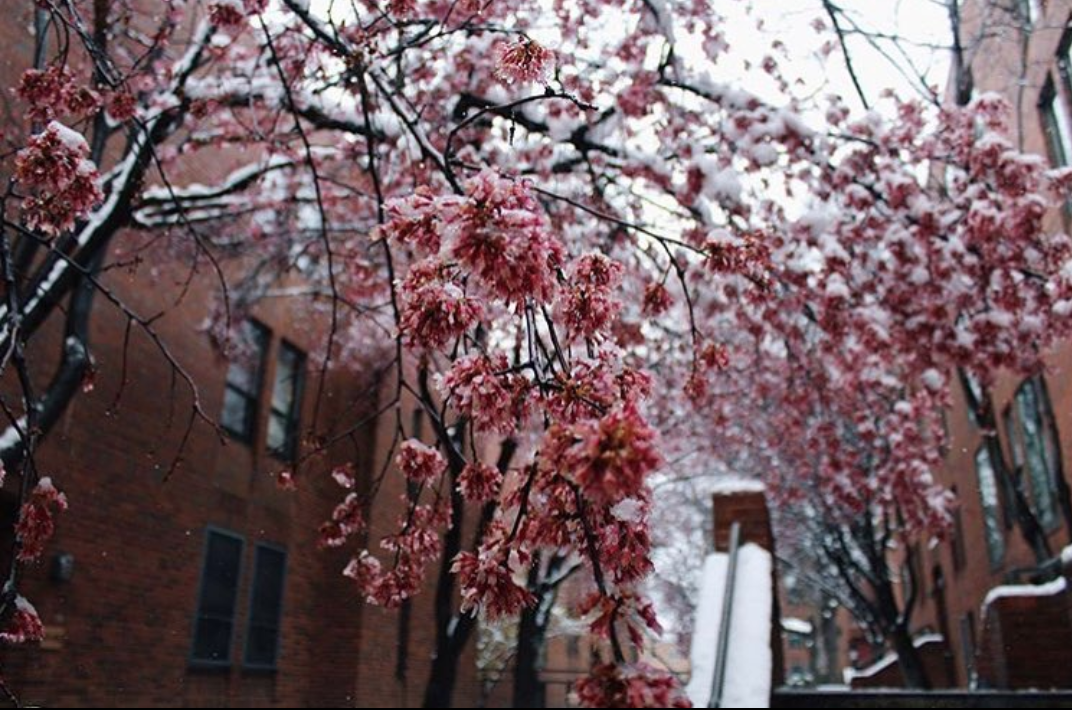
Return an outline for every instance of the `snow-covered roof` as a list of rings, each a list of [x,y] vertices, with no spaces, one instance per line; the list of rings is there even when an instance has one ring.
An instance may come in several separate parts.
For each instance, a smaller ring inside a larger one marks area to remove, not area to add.
[[[773,605],[772,562],[769,552],[755,544],[748,543],[740,547],[721,708],[764,708],[769,706],[773,660],[770,644]],[[728,561],[727,553],[713,553],[705,559],[691,652],[692,676],[686,690],[695,707],[706,707],[711,694]]]
[[[1035,585],[1031,584],[1013,585],[1004,585],[995,587],[989,591],[983,603],[982,608],[984,616],[990,605],[999,599],[1015,597],[1031,597],[1050,596],[1064,592],[1067,588],[1067,580],[1063,577],[1059,577],[1047,583]],[[1064,559],[1064,551],[1062,551],[1062,559]]]
[[[781,626],[783,630],[792,633],[803,635],[809,635],[813,633],[813,625],[809,622],[800,618],[790,617],[786,617],[781,620]]]
[[[897,661],[897,656],[895,652],[889,651],[871,665],[861,669],[849,668],[843,669],[843,678],[846,685],[850,685],[854,679],[863,679],[873,677]],[[913,639],[913,645],[918,649],[930,643],[939,643],[943,641],[942,634],[933,633],[924,634]]]
[[[754,492],[764,492],[766,489],[764,483],[760,480],[735,476],[721,477],[711,482],[711,491],[715,494],[724,494]]]

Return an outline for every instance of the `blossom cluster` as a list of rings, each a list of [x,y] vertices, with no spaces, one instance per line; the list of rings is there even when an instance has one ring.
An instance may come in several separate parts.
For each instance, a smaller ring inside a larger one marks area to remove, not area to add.
[[[23,208],[28,227],[54,235],[69,230],[77,219],[85,218],[103,198],[100,183],[100,176],[94,163],[88,159],[89,149],[82,135],[56,121],[51,121],[44,131],[32,137],[25,148],[18,152],[15,162],[15,177],[21,186],[34,190],[35,194],[24,199]]]
[[[50,477],[42,477],[32,491],[28,499],[23,503],[15,529],[19,544],[18,560],[25,562],[38,559],[43,552],[46,544],[55,531],[54,511],[62,512],[68,509],[67,497],[56,488]]]

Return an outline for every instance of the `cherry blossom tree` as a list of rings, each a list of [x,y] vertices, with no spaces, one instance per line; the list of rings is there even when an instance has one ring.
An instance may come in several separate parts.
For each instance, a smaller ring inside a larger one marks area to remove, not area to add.
[[[377,362],[381,396],[372,410],[393,429],[385,466],[365,481],[339,468],[340,503],[322,529],[323,546],[349,548],[356,600],[399,608],[433,577],[436,641],[424,704],[449,706],[459,658],[478,621],[521,613],[536,602],[530,569],[551,554],[580,562],[593,585],[581,610],[610,652],[576,690],[591,707],[680,706],[684,701],[671,676],[628,660],[628,647],[659,627],[641,584],[651,570],[651,478],[682,451],[738,452],[771,463],[771,483],[788,502],[810,480],[837,509],[914,531],[942,529],[949,502],[932,480],[935,408],[945,401],[950,370],[1037,367],[1038,349],[1068,329],[1072,303],[1068,238],[1041,229],[1049,195],[1065,191],[1069,177],[1018,153],[1004,137],[1003,105],[991,97],[937,111],[912,100],[896,102],[892,118],[854,117],[836,97],[821,107],[794,97],[779,65],[777,42],[758,67],[774,98],[764,98],[716,77],[730,41],[711,2],[405,0],[310,3],[306,0],[176,0],[149,14],[139,1],[37,0],[37,49],[15,87],[25,109],[24,129],[11,135],[0,247],[7,295],[0,312],[0,349],[21,393],[0,443],[6,467],[21,478],[18,558],[38,555],[66,498],[34,466],[34,449],[91,371],[87,326],[95,293],[150,336],[195,396],[188,426],[217,426],[196,397],[198,385],[153,330],[153,319],[115,297],[98,278],[122,229],[164,235],[170,255],[190,259],[218,288],[212,333],[226,348],[242,315],[282,282],[299,279],[292,306],[330,323],[320,359],[319,397],[327,370]],[[52,384],[40,395],[31,384],[23,348],[67,296],[65,353]],[[367,536],[368,512],[386,476],[404,476],[409,488],[395,533],[378,540]],[[40,622],[19,591],[16,561],[2,599],[9,642],[40,637]],[[308,434],[308,449],[280,483],[299,486],[308,461],[363,420]],[[174,179],[209,150],[234,161],[209,186]],[[423,412],[433,434],[422,438],[401,414],[409,402]]]

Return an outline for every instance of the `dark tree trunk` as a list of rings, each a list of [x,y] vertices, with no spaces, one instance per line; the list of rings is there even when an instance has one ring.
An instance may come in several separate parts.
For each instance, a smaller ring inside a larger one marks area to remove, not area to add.
[[[451,570],[451,562],[460,550],[463,515],[465,504],[457,486],[457,477],[465,463],[452,449],[449,453],[451,484],[451,527],[444,538],[444,551],[440,566],[434,603],[436,644],[429,676],[425,689],[422,708],[451,708],[457,678],[458,664],[466,644],[477,622],[472,614],[454,614],[455,579]],[[496,503],[486,503],[481,510],[474,537],[473,548],[482,540],[484,531],[493,519],[496,508]],[[497,464],[499,470],[505,473],[517,448],[516,442],[511,438],[502,443]],[[428,385],[427,370],[422,368],[419,381],[421,395],[426,403],[433,402]],[[451,440],[444,423],[433,417],[433,426],[442,441]],[[459,432],[464,430],[464,420],[456,425]]]
[[[897,655],[899,668],[906,688],[923,689],[930,689],[931,685],[919,651],[914,644],[910,634],[904,626],[898,626],[891,635],[891,640],[894,650]]]
[[[513,695],[513,708],[542,708],[546,706],[546,687],[540,676],[540,661],[546,637],[548,614],[544,613],[541,619],[542,602],[525,609],[520,616],[517,641]]]
[[[427,708],[444,708],[451,707],[453,695],[457,677],[457,669],[464,643],[453,642],[439,645],[438,651],[432,662],[431,670],[425,691],[422,707]],[[460,618],[456,632],[461,630],[461,625],[468,621],[468,625],[472,625],[472,617],[466,616]]]

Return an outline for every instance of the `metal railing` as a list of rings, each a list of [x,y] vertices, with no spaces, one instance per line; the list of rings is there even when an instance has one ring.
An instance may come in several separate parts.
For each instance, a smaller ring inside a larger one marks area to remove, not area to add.
[[[731,525],[729,542],[728,561],[723,598],[721,618],[717,640],[714,674],[707,708],[720,708],[724,686],[734,594],[736,572],[740,541],[740,523],[735,521]]]

